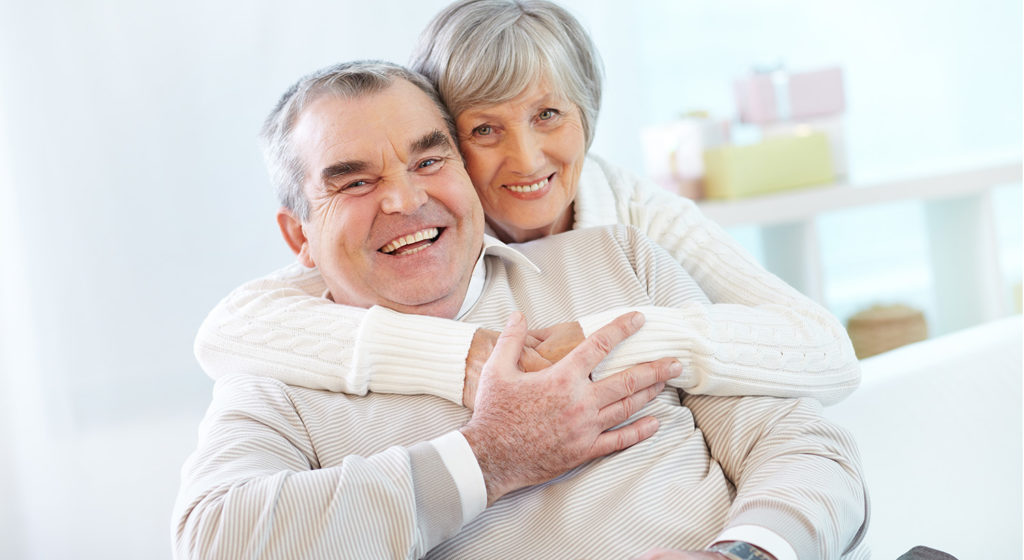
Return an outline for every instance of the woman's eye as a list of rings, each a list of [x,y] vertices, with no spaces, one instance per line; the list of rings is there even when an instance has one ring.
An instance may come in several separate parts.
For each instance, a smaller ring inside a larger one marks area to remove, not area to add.
[[[541,120],[549,120],[557,115],[557,111],[553,109],[545,109],[539,113],[538,118]]]
[[[473,133],[478,136],[485,136],[490,135],[493,131],[491,126],[487,125],[477,126],[473,131]]]

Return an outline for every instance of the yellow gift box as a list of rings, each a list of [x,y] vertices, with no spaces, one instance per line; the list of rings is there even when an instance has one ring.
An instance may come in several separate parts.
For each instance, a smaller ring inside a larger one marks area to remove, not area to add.
[[[752,145],[729,145],[709,149],[704,152],[705,174],[705,194],[707,198],[732,199],[806,186],[831,183],[835,178],[827,135],[821,131],[789,136],[770,137]]]

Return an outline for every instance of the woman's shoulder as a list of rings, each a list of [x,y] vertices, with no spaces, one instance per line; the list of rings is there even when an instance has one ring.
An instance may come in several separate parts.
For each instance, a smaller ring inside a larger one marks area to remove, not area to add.
[[[577,197],[586,209],[599,213],[604,212],[607,219],[612,211],[618,218],[614,220],[629,224],[632,220],[627,219],[631,206],[652,206],[664,205],[672,208],[683,207],[691,211],[691,206],[695,208],[693,201],[666,190],[623,167],[612,163],[600,156],[589,153],[583,168]],[[608,222],[595,222],[588,220],[587,226]]]
[[[645,178],[622,166],[615,164],[596,154],[588,154],[583,170],[581,181],[581,191],[584,184],[592,190],[601,190],[612,193],[620,203],[643,201],[666,194],[671,194]]]

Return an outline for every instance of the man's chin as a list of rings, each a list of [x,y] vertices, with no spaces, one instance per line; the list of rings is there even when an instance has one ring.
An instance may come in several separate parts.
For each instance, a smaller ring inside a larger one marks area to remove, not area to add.
[[[454,319],[457,315],[462,305],[463,297],[457,297],[451,293],[443,297],[416,299],[418,300],[399,302],[394,301],[379,304],[394,310],[403,313],[433,316],[443,318]]]

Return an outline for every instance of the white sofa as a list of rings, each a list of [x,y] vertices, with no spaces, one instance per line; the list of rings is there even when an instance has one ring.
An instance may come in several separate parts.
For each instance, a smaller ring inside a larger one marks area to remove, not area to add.
[[[1022,538],[1022,318],[1018,315],[904,347],[862,361],[863,384],[849,399],[825,410],[827,416],[852,430],[859,443],[870,494],[872,513],[867,538],[876,560],[892,560],[918,544],[949,553],[961,560],[976,558],[1020,558]]]

